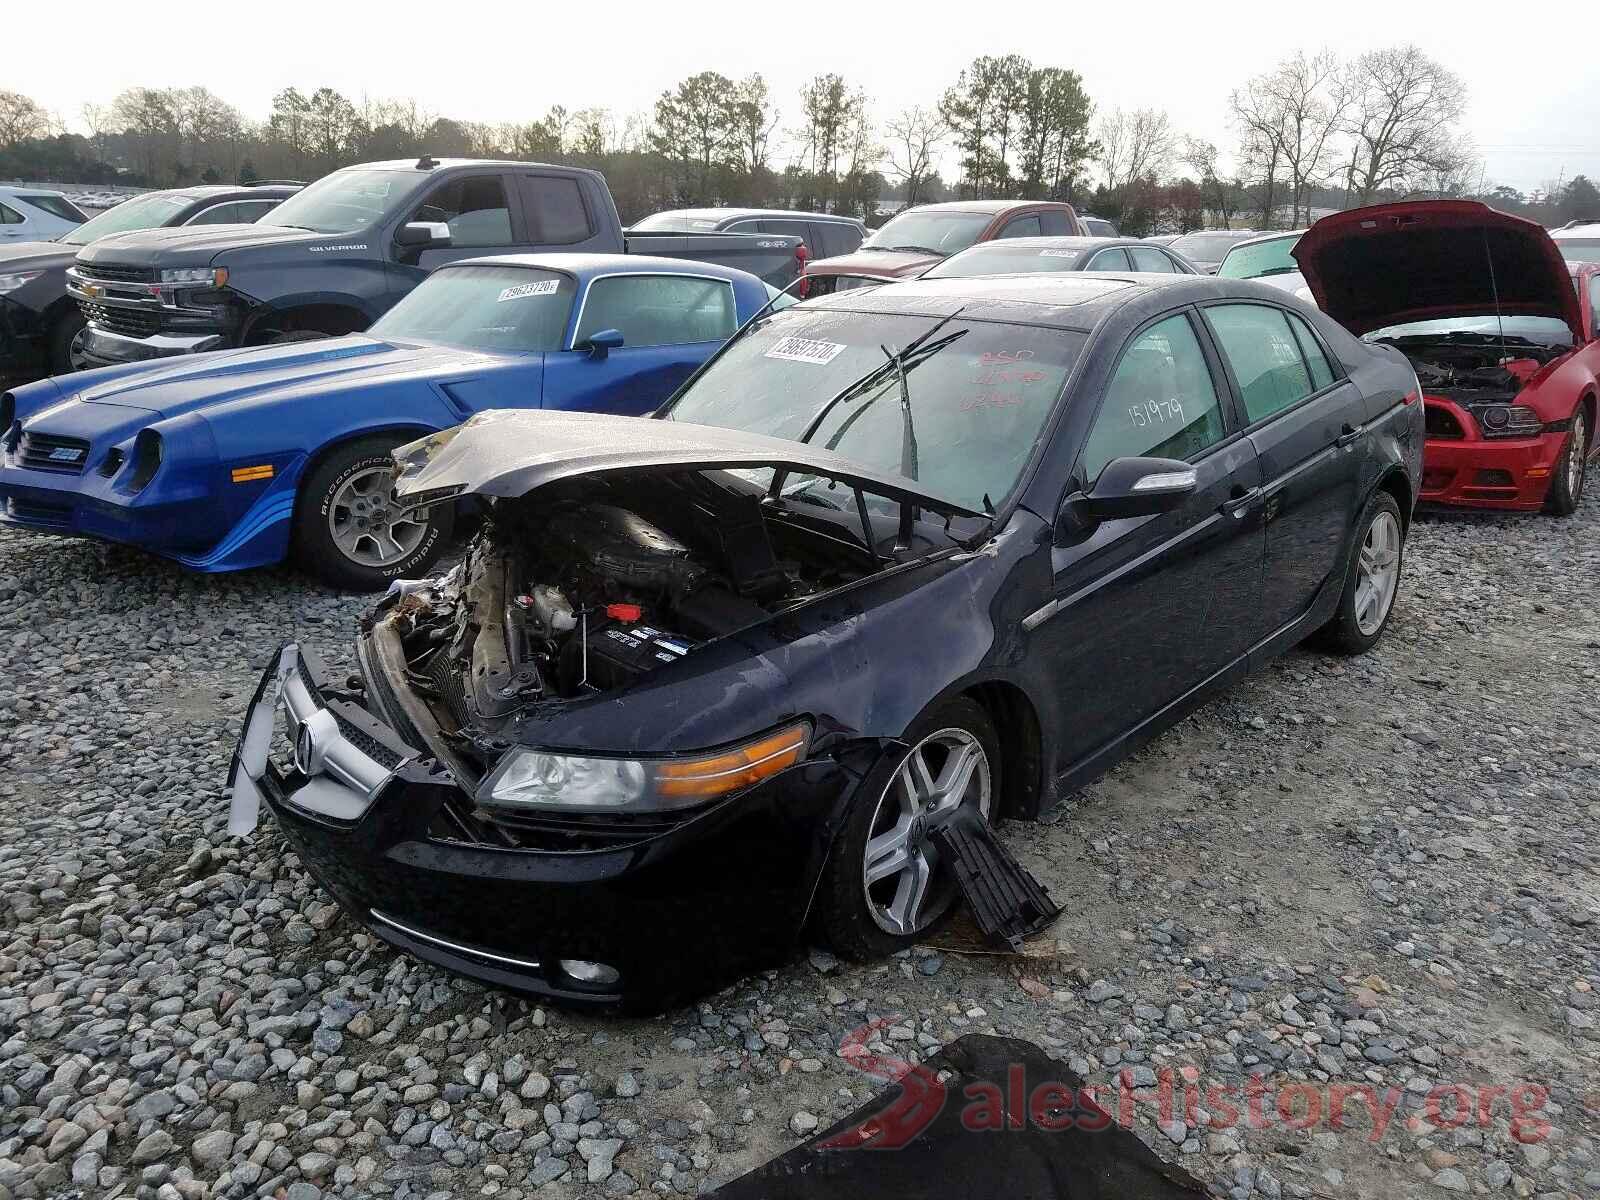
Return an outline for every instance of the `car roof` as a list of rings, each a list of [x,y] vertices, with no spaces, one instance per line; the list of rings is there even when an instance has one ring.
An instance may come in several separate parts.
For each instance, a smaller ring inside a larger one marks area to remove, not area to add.
[[[1591,238],[1600,237],[1600,222],[1586,222],[1581,224],[1570,225],[1551,231],[1551,236],[1558,241],[1575,238]]]
[[[1017,322],[1088,332],[1112,311],[1131,300],[1158,290],[1188,292],[1174,297],[1174,303],[1234,295],[1259,296],[1260,292],[1236,286],[1241,281],[1219,281],[1212,277],[1171,273],[1116,272],[1112,273],[1015,274],[960,278],[920,279],[844,291],[802,303],[806,309],[944,316],[958,311],[971,319]]]
[[[505,266],[556,270],[573,276],[581,283],[600,275],[625,274],[665,274],[713,277],[733,282],[761,282],[754,275],[737,268],[686,259],[626,254],[555,252],[482,256],[459,260],[436,267],[434,273],[462,266]]]
[[[1045,205],[1056,206],[1054,202],[1012,199],[953,201],[921,205],[903,210],[895,216],[911,212],[963,212],[992,215],[1008,211],[1015,208]]]
[[[16,196],[53,196],[65,199],[65,194],[57,189],[46,187],[38,187],[26,185],[7,185],[0,185],[0,194]]]
[[[1087,250],[1128,246],[1140,246],[1144,244],[1140,239],[1104,236],[1061,235],[999,239],[977,243],[958,253],[964,254],[999,253],[1010,247]]]
[[[266,185],[254,186],[239,184],[217,184],[167,190],[164,194],[193,201],[212,200],[227,197],[239,199],[262,198],[285,198],[301,189],[298,185]]]
[[[860,219],[841,214],[818,213],[794,210],[730,207],[709,207],[664,210],[651,216],[681,216],[687,219],[721,220],[768,217],[801,220],[810,220],[861,225]]]
[[[1292,237],[1297,239],[1305,233],[1305,228],[1295,230],[1270,232],[1243,238],[1236,242],[1234,248],[1262,243],[1288,237]],[[1226,232],[1224,231],[1194,231],[1198,232]]]

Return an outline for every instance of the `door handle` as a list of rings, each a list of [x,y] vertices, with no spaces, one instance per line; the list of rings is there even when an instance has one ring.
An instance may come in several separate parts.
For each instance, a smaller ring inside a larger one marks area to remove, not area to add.
[[[1353,445],[1362,435],[1362,430],[1346,422],[1342,428],[1342,432],[1335,442],[1335,447],[1342,449]]]
[[[1219,505],[1219,511],[1237,519],[1242,518],[1248,510],[1260,497],[1263,490],[1258,486],[1247,489],[1235,489],[1236,493],[1228,500]]]

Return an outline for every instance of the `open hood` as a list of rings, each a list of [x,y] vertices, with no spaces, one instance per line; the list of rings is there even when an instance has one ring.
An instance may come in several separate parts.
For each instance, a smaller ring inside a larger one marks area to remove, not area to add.
[[[400,498],[439,491],[516,498],[553,482],[586,474],[653,468],[695,470],[781,468],[833,478],[872,493],[951,515],[982,516],[968,507],[918,489],[915,481],[883,472],[820,447],[722,427],[617,415],[541,410],[493,410],[476,415],[466,423],[400,447],[393,454],[399,467],[395,492]]]
[[[1358,336],[1386,326],[1417,321],[1486,314],[1545,316],[1566,322],[1578,343],[1585,340],[1577,295],[1558,247],[1542,226],[1474,201],[1436,200],[1392,203],[1341,212],[1319,220],[1300,238],[1293,253],[1320,308]]]

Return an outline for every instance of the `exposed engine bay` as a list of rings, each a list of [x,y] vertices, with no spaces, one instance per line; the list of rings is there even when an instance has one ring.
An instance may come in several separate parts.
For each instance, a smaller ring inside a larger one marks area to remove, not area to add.
[[[1436,337],[1406,337],[1377,339],[1382,343],[1396,347],[1410,359],[1424,393],[1450,399],[1466,405],[1512,401],[1528,380],[1547,363],[1570,352],[1571,346],[1547,345],[1520,338],[1501,339],[1473,334]]]
[[[515,722],[541,706],[569,703],[626,687],[692,655],[708,643],[803,604],[814,597],[893,565],[958,545],[939,520],[918,523],[908,545],[897,539],[892,552],[868,545],[855,511],[831,498],[770,500],[759,487],[729,473],[684,471],[581,477],[521,498],[496,500],[462,562],[447,574],[386,598],[374,612],[374,625],[398,635],[407,677],[388,682],[424,700],[457,771],[480,776],[515,740]]]

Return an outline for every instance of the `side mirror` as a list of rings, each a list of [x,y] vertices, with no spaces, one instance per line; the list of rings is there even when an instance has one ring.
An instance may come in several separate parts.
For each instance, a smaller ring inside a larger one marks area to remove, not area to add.
[[[447,247],[451,244],[451,234],[448,224],[441,222],[408,222],[399,227],[395,236],[396,245],[414,251]]]
[[[1056,522],[1057,543],[1070,543],[1105,520],[1153,515],[1173,511],[1198,489],[1198,476],[1195,469],[1183,461],[1151,457],[1124,457],[1112,461],[1105,466],[1089,492],[1074,492],[1064,500]]]
[[[624,335],[617,329],[609,328],[594,332],[578,349],[586,350],[592,360],[598,361],[606,359],[610,351],[621,347],[624,343]]]

